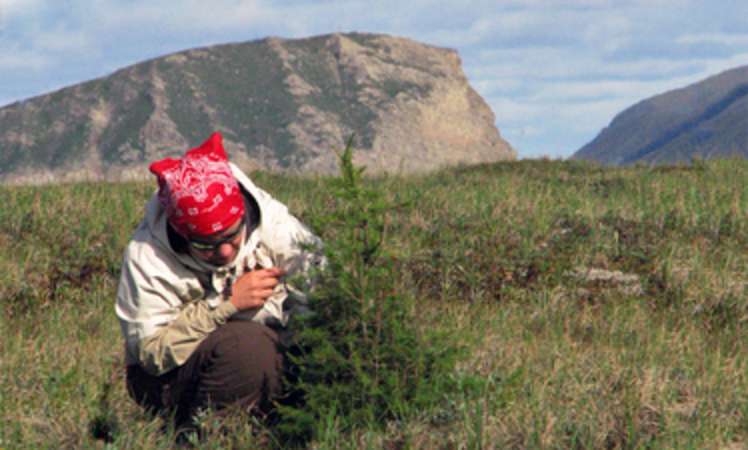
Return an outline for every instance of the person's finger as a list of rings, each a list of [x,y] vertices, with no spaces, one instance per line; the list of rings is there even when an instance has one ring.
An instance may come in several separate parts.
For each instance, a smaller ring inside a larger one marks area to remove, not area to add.
[[[242,278],[246,278],[246,279],[255,281],[263,279],[268,277],[268,276],[267,272],[266,274],[264,268],[263,270],[259,270],[255,271],[247,272],[242,275]]]
[[[285,272],[284,270],[278,267],[272,267],[267,269],[263,269],[257,272],[262,276],[266,276],[277,277],[282,275],[286,273]]]
[[[254,296],[257,300],[262,302],[263,303],[265,302],[270,295],[272,295],[273,291],[272,289],[262,289],[264,290],[259,290],[254,292]]]
[[[264,277],[266,278],[261,278],[256,280],[253,284],[253,287],[258,288],[272,288],[278,284],[279,282],[278,278],[272,277]]]
[[[283,269],[277,268],[273,268],[269,269],[264,269],[261,271],[256,272],[256,276],[261,277],[267,277],[278,278],[282,276],[286,273]]]
[[[262,306],[273,293],[273,289],[265,289],[253,292],[251,297],[253,305],[258,306]]]

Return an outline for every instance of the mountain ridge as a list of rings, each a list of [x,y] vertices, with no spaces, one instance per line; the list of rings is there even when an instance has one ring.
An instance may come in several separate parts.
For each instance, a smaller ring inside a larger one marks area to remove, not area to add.
[[[619,113],[595,138],[572,155],[572,159],[588,159],[611,165],[628,165],[640,162],[651,164],[687,163],[696,158],[704,159],[748,155],[748,65],[728,70],[687,86],[660,94],[641,101]]]
[[[212,131],[222,131],[230,158],[245,168],[298,173],[333,173],[336,169],[336,154],[350,135],[356,135],[357,163],[367,166],[371,172],[419,172],[457,164],[470,164],[516,158],[516,152],[500,135],[489,107],[467,82],[457,51],[422,44],[405,38],[363,33],[337,33],[301,39],[283,39],[275,37],[185,50],[124,67],[108,75],[0,108],[0,181],[8,182],[73,180],[81,178],[126,179],[147,176],[146,165],[154,159],[178,155],[203,141]]]

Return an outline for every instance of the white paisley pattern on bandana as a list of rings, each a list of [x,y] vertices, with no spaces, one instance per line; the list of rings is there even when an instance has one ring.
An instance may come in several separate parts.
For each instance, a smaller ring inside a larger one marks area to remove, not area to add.
[[[203,203],[208,199],[208,187],[217,183],[222,184],[226,195],[230,195],[238,189],[237,183],[226,161],[214,161],[207,158],[186,158],[182,163],[162,174],[170,187],[172,198],[178,202],[186,197],[193,197],[196,202]],[[215,197],[212,206],[209,210],[213,209],[223,198]]]
[[[233,174],[222,145],[222,136],[217,132],[199,147],[189,150],[182,159],[167,158],[151,164],[150,169],[159,179],[159,197],[166,210],[170,224],[183,235],[191,234],[204,235],[212,234],[230,225],[244,213],[243,198],[238,184]]]

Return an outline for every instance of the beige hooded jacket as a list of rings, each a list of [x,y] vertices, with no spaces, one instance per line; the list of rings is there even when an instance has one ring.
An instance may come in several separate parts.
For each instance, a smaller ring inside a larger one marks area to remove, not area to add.
[[[139,364],[154,375],[160,375],[184,363],[205,337],[238,311],[236,307],[224,299],[223,293],[244,271],[260,267],[283,267],[287,273],[286,278],[304,274],[308,283],[312,267],[323,265],[319,239],[289,213],[286,207],[252,183],[248,177],[234,165],[230,164],[233,173],[239,183],[256,201],[259,208],[259,223],[245,240],[232,264],[220,267],[211,266],[185,253],[177,253],[172,249],[168,239],[166,214],[155,193],[146,207],[145,218],[139,225],[125,251],[115,309],[125,341],[126,365]],[[284,282],[277,286],[274,293],[260,310],[242,311],[243,318],[271,325],[285,325],[293,311],[305,308],[306,298]]]

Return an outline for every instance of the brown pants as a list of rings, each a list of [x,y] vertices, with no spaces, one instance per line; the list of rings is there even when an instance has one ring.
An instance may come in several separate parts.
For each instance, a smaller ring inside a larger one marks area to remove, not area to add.
[[[233,405],[254,413],[266,414],[271,410],[271,399],[280,393],[282,356],[279,351],[277,334],[268,327],[249,321],[229,321],[210,334],[183,365],[160,376],[150,375],[138,365],[127,367],[127,387],[131,397],[142,406],[159,414],[175,414],[175,422],[179,426],[188,424],[197,409],[210,407],[219,411]]]

